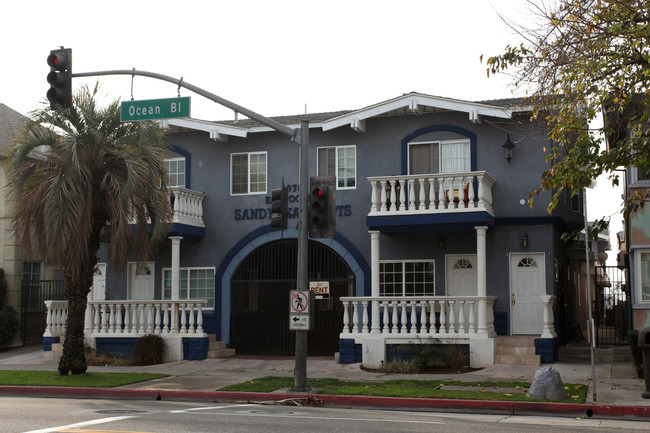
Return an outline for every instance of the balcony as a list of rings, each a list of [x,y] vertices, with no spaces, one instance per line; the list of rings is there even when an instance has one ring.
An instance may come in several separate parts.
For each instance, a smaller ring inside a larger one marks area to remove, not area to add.
[[[203,200],[206,193],[179,187],[170,188],[171,196],[171,201],[174,211],[173,216],[171,234],[180,235],[184,237],[194,237],[199,238],[205,236],[205,226],[203,218]]]
[[[432,174],[370,177],[368,179],[372,187],[370,211],[367,217],[368,228],[387,232],[410,230],[418,226],[436,225],[439,229],[441,224],[463,225],[468,228],[478,225],[492,225],[495,216],[492,206],[492,188],[495,181],[486,171],[477,171],[446,174]]]

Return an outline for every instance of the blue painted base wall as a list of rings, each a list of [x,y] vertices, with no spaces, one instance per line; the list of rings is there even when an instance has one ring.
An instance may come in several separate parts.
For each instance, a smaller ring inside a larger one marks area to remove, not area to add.
[[[209,347],[209,339],[206,337],[202,338],[183,338],[183,360],[201,360],[206,359]]]
[[[96,350],[126,359],[132,359],[133,349],[138,338],[96,338]],[[194,338],[188,337],[183,339],[183,360],[199,360],[206,359],[209,346],[209,341],[208,337]]]
[[[43,337],[43,351],[52,351],[52,344],[55,344],[60,342],[60,337]]]
[[[550,364],[555,363],[558,359],[559,350],[559,346],[557,342],[557,338],[540,338],[534,340],[536,352],[536,354],[540,355],[541,363],[546,364]]]
[[[354,339],[339,339],[339,363],[346,364],[357,363],[362,362],[362,346],[359,344],[355,344]]]

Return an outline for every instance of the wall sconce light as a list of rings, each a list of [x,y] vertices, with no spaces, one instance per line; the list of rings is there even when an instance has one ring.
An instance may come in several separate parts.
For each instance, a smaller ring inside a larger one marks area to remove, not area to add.
[[[440,236],[439,241],[439,247],[440,249],[444,249],[445,245],[445,242],[444,237]]]
[[[528,246],[528,241],[529,239],[527,233],[525,233],[522,238],[521,240],[522,242],[522,247],[525,248]]]
[[[505,154],[505,158],[509,164],[511,160],[513,155],[513,150],[515,146],[515,145],[511,140],[509,135],[508,133],[506,142],[504,143],[502,147],[503,147]]]

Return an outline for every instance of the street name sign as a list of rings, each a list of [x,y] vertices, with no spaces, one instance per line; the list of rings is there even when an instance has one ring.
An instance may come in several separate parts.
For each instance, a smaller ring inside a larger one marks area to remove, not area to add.
[[[121,101],[121,122],[134,121],[153,120],[173,118],[185,118],[190,117],[190,97],[178,97],[174,98],[158,99],[147,100],[125,101]]]

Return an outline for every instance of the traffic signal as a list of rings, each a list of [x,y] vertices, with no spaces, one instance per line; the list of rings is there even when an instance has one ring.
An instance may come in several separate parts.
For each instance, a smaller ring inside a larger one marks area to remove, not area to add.
[[[321,176],[310,178],[310,190],[308,216],[309,234],[310,238],[334,238],[336,227],[335,213],[336,209],[336,196],[335,179],[331,176]]]
[[[50,67],[50,71],[47,76],[47,80],[50,85],[50,88],[47,93],[47,99],[49,100],[51,109],[71,108],[72,104],[72,49],[60,48],[62,49],[51,50],[46,62]]]
[[[288,188],[283,185],[282,188],[272,189],[271,194],[271,226],[274,228],[286,229],[288,221]]]

